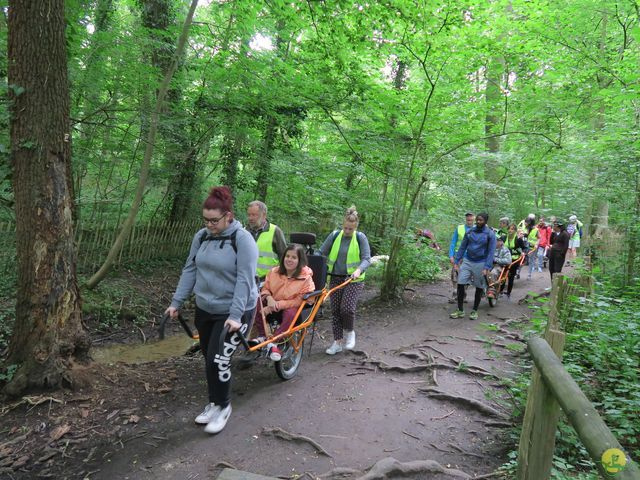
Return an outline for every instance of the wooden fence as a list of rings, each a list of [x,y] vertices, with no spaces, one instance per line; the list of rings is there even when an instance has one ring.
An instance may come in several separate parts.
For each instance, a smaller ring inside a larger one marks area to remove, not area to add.
[[[528,341],[529,350],[534,362],[519,446],[517,480],[547,480],[550,476],[555,445],[555,436],[561,408],[563,410],[603,477],[625,480],[640,480],[640,471],[629,455],[624,453],[620,445],[592,405],[561,363],[565,340],[564,327],[569,317],[566,299],[573,294],[589,295],[590,291],[583,285],[590,285],[590,281],[577,279],[572,281],[561,275],[555,275],[550,304],[550,311],[544,338],[533,337]]]
[[[186,258],[191,241],[196,232],[202,227],[201,221],[185,221],[136,224],[121,251],[115,266],[147,260],[177,258]],[[91,224],[90,226],[80,225],[76,230],[76,239],[78,255],[77,267],[79,272],[86,273],[91,273],[97,270],[104,261],[110,248],[119,232],[119,228],[110,224]],[[0,272],[5,273],[15,270],[15,223],[4,222],[0,224]]]
[[[136,224],[121,251],[116,263],[116,267],[135,262],[158,259],[186,258],[191,241],[196,232],[203,226],[200,221],[186,221],[170,222],[166,221],[141,224]],[[91,223],[87,225],[80,224],[76,229],[76,239],[78,255],[77,268],[80,273],[93,273],[102,265],[110,248],[119,232],[119,227],[109,223],[97,224]],[[11,222],[0,222],[0,273],[9,273],[15,271],[15,224]],[[284,232],[301,231],[310,231],[299,221],[290,221],[281,226]],[[317,238],[317,247],[322,243],[323,238]]]

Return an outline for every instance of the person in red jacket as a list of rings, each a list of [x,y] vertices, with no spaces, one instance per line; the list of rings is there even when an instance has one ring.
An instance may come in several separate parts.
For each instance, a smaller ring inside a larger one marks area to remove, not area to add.
[[[265,330],[262,315],[281,317],[281,323],[273,335],[278,335],[288,329],[294,319],[299,307],[303,302],[303,295],[310,292],[314,291],[313,272],[307,265],[308,261],[303,247],[298,244],[289,244],[281,257],[279,266],[272,268],[267,274],[264,285],[260,293],[261,299],[258,303],[255,319],[255,325],[259,336],[252,340],[256,345],[265,341]],[[281,352],[275,344],[269,344],[269,358],[274,361],[281,361]]]
[[[538,256],[538,271],[541,272],[547,258],[548,250],[550,246],[550,241],[552,230],[551,226],[545,223],[544,219],[541,215],[539,222],[537,226],[538,230],[538,240],[536,244],[536,253],[534,254]]]

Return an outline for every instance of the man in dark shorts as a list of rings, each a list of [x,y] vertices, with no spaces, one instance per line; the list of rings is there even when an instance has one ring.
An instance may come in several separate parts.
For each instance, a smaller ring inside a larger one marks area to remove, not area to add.
[[[457,298],[458,310],[451,313],[449,317],[457,319],[464,317],[463,302],[465,285],[472,284],[476,287],[473,307],[469,318],[475,321],[478,317],[477,311],[486,283],[486,276],[492,268],[496,245],[496,236],[492,229],[487,226],[488,213],[481,213],[476,216],[476,226],[467,232],[454,259],[454,266],[459,272],[457,284]]]

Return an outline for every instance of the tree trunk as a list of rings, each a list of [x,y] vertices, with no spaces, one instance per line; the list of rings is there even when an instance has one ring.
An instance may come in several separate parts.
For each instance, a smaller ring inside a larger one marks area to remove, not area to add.
[[[640,232],[637,222],[632,221],[628,228],[628,235],[625,272],[624,286],[632,285],[635,281],[636,273],[636,262],[638,239]],[[633,219],[639,218],[640,212],[640,168],[637,166],[634,177],[635,183]],[[640,166],[640,158],[638,158],[636,164]]]
[[[592,238],[601,225],[607,226],[608,222],[608,213],[609,203],[607,198],[602,195],[595,195],[592,199],[589,205],[588,214],[585,218],[585,224],[584,231],[589,232],[586,241],[587,246],[592,243]],[[601,136],[606,124],[606,106],[603,100],[601,99],[594,118],[594,139]],[[607,57],[605,52],[607,39],[608,16],[607,9],[602,9],[602,15],[599,50],[603,59]],[[597,162],[590,162],[590,180],[589,185],[595,187],[601,165]],[[596,79],[599,90],[607,88],[610,80],[604,73],[598,72]]]
[[[166,97],[166,111],[165,120],[159,124],[159,132],[165,140],[166,147],[164,155],[170,176],[168,184],[169,210],[168,220],[175,221],[184,219],[189,214],[196,178],[196,161],[197,156],[188,134],[188,124],[192,117],[184,114],[186,109],[184,105],[181,85],[174,80],[173,85],[168,91]],[[176,21],[174,1],[170,0],[140,0],[142,23],[149,31],[149,37],[152,43],[150,51],[151,63],[159,72],[161,79],[170,70],[175,52],[175,42],[168,30]],[[182,58],[178,58],[177,72],[179,72]]]
[[[5,388],[6,393],[16,395],[30,388],[53,388],[73,384],[72,368],[74,360],[86,361],[90,339],[81,322],[80,296],[76,278],[76,252],[74,242],[71,161],[70,101],[68,87],[64,8],[64,0],[41,0],[35,1],[11,0],[8,15],[9,96],[12,113],[10,123],[11,147],[11,161],[14,169],[13,186],[15,196],[17,277],[16,318],[6,364],[18,366],[15,375]]]
[[[548,164],[545,162],[543,169],[543,175],[542,184],[540,187],[540,208],[543,212],[546,208],[546,195],[545,197],[546,188],[548,180]]]
[[[277,122],[275,116],[269,115],[267,121],[263,141],[263,145],[258,159],[257,166],[256,186],[254,190],[255,199],[265,202],[267,195],[270,177],[271,165],[276,134]]]
[[[487,66],[485,77],[487,82],[485,92],[486,113],[485,118],[485,136],[494,135],[501,132],[504,119],[503,104],[504,95],[501,90],[502,77],[505,73],[505,63],[503,57],[493,57]],[[496,187],[501,178],[498,157],[500,149],[500,141],[498,136],[485,139],[485,146],[487,153],[484,164],[485,187],[484,192],[484,208],[489,214],[490,218],[494,218],[500,204]]]
[[[221,148],[221,158],[223,165],[222,180],[224,185],[228,186],[234,192],[238,184],[238,179],[239,163],[242,156],[243,143],[245,138],[244,133],[240,131],[239,126],[234,122],[232,117],[229,117],[229,123]]]
[[[141,204],[149,173],[159,118],[165,96],[168,90],[171,79],[177,67],[178,60],[182,54],[198,0],[192,0],[189,11],[186,17],[170,69],[165,75],[158,92],[155,109],[152,114],[146,145],[144,157],[139,174],[139,179],[134,198],[127,218],[124,223],[120,232],[109,252],[105,261],[98,271],[89,280],[86,285],[90,289],[95,287],[106,275],[114,263],[131,231]]]

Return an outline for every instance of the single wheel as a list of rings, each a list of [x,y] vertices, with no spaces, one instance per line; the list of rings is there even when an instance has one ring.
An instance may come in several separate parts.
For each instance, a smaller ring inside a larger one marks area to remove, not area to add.
[[[494,297],[491,296],[487,297],[490,307],[495,307],[496,303],[497,303],[497,299]]]
[[[301,362],[303,353],[303,345],[301,345],[297,352],[294,349],[290,342],[291,339],[295,342],[299,342],[302,335],[302,331],[298,331],[293,333],[290,340],[281,346],[282,356],[280,361],[275,362],[275,369],[278,376],[283,380],[288,380],[294,377]]]

